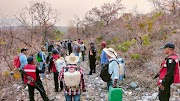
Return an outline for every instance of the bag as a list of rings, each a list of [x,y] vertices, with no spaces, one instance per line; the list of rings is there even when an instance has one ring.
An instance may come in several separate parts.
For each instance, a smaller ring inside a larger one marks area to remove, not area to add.
[[[62,68],[66,66],[66,65],[65,61],[63,57],[60,58],[54,61],[56,69],[58,72],[61,72]]]
[[[40,51],[36,56],[37,63],[38,62],[42,62],[42,57],[40,55]]]
[[[70,69],[66,67],[65,69],[64,76],[64,81],[66,86],[69,87],[79,86],[81,78],[81,74],[77,69],[73,72],[69,71]]]
[[[103,66],[103,67],[100,74],[101,79],[105,82],[110,82],[111,80],[111,75],[113,74],[109,74],[108,70],[109,72],[109,63],[113,62],[112,61],[116,61],[114,60],[113,60],[109,62]]]
[[[118,58],[117,61],[119,65],[119,80],[122,81],[123,79],[124,77],[125,79],[125,62],[123,58]]]
[[[81,50],[80,51],[80,47],[81,46],[77,45],[78,47],[76,51],[77,52],[79,53]]]
[[[13,61],[13,64],[14,68],[19,68],[21,64],[20,61],[19,56],[16,56]]]

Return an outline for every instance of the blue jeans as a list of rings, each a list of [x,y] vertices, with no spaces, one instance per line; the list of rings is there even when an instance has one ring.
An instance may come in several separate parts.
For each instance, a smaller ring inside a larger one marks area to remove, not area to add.
[[[72,99],[74,99],[74,101],[79,101],[80,101],[80,94],[73,96],[65,94],[64,93],[66,101],[73,101]]]
[[[40,63],[40,67],[41,69],[46,65],[42,62],[39,62]],[[43,73],[41,73],[42,78],[45,78],[45,74]],[[44,66],[43,67],[43,65],[44,65]]]

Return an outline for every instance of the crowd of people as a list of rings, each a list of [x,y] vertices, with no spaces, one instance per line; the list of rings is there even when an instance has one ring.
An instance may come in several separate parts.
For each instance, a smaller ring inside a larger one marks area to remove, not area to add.
[[[77,65],[86,60],[89,61],[89,66],[90,70],[88,74],[86,75],[92,75],[92,74],[97,72],[96,69],[96,48],[93,42],[89,42],[88,54],[88,58],[85,58],[85,54],[87,49],[85,45],[82,40],[78,39],[73,41],[67,40],[55,43],[54,41],[48,42],[46,42],[45,46],[42,46],[40,51],[33,57],[33,56],[26,57],[26,55],[28,50],[27,48],[23,48],[22,47],[21,52],[18,56],[19,56],[20,65],[19,69],[22,74],[22,80],[23,84],[27,84],[28,85],[29,97],[30,101],[34,101],[34,89],[36,88],[40,93],[44,101],[50,101],[46,94],[46,93],[42,84],[41,78],[46,78],[44,73],[47,69],[47,73],[49,73],[53,72],[54,82],[54,90],[57,94],[60,90],[61,92],[64,88],[64,94],[66,101],[72,101],[73,98],[74,100],[75,101],[80,101],[81,93],[81,91],[85,92],[86,91],[84,79],[84,72],[83,67],[80,67]],[[180,82],[176,80],[180,78],[178,76],[174,75],[175,73],[173,72],[178,72],[179,64],[178,58],[175,52],[174,53],[175,45],[172,43],[168,43],[163,47],[165,54],[169,54],[168,55],[165,60],[162,64],[162,69],[160,72],[160,79],[158,80],[159,92],[159,97],[160,101],[168,101],[170,96],[170,85],[175,82]],[[102,70],[108,63],[108,73],[110,76],[109,81],[103,83],[107,84],[107,89],[111,86],[115,88],[120,86],[119,85],[118,83],[119,79],[119,65],[117,61],[118,54],[116,52],[113,48],[106,48],[106,43],[107,42],[103,41],[100,43],[100,49],[101,47],[102,51],[100,58],[100,64]],[[55,61],[62,57],[65,59],[67,66],[63,67],[62,71],[58,71],[55,64]],[[70,75],[67,73],[73,73],[74,77],[70,78],[78,82],[76,85],[72,84],[71,85],[72,80],[68,80],[67,76]],[[80,60],[80,53],[82,58]],[[27,75],[24,74],[25,71]],[[41,74],[41,77],[38,75]]]

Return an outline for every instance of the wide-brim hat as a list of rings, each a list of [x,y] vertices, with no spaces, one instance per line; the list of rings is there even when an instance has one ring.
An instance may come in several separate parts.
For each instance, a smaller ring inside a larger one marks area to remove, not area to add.
[[[75,41],[72,43],[78,45],[78,43],[79,42]]]
[[[109,56],[114,58],[117,57],[117,54],[113,48],[105,48],[103,49],[105,53]]]
[[[66,60],[68,64],[77,64],[79,60],[79,57],[77,55],[76,57],[74,53],[69,54],[71,55],[65,57],[65,61]]]

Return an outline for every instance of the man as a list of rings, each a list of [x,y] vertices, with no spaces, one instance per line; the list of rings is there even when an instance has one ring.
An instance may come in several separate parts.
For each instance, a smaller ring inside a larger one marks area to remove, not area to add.
[[[51,42],[48,47],[48,52],[52,52],[52,51],[54,48],[54,41],[51,41]]]
[[[168,43],[166,44],[160,49],[164,49],[164,53],[168,55],[162,63],[161,66],[161,70],[160,70],[158,83],[159,89],[159,100],[162,101],[169,101],[170,95],[170,87],[172,83],[178,83],[180,82],[179,79],[180,79],[179,76],[179,62],[178,57],[174,50],[175,49],[175,45],[172,43]]]
[[[26,58],[27,50],[29,49],[25,48],[23,48],[22,47],[21,52],[18,56],[19,56],[20,64],[20,68],[19,66],[20,73],[23,68],[28,62],[27,61],[27,56]],[[23,74],[21,72],[22,82],[23,80]]]
[[[68,65],[66,66],[68,67],[64,67],[60,73],[60,80],[64,81],[64,93],[66,101],[72,101],[73,98],[74,100],[75,101],[80,101],[81,95],[81,89],[84,93],[86,91],[85,86],[84,75],[83,70],[82,68],[77,66],[76,64],[78,63],[79,59],[79,58],[77,55],[76,57],[74,53],[69,54],[71,55],[65,57],[65,61],[66,60]],[[80,75],[73,75],[76,71],[76,74],[80,73],[78,74]],[[67,73],[68,75],[65,74]]]
[[[100,45],[102,50],[101,57],[100,58],[101,64],[101,68],[103,68],[103,67],[108,61],[107,55],[106,54],[103,49],[106,47],[106,42],[104,41],[102,41]]]
[[[69,39],[67,45],[68,43],[68,48],[69,56],[72,52],[72,43]]]
[[[103,50],[107,55],[109,62],[109,69],[108,67],[109,71],[108,69],[109,74],[111,74],[111,80],[113,80],[107,83],[108,84],[108,88],[109,90],[109,86],[113,86],[114,88],[118,86],[119,74],[119,65],[116,60],[117,54],[114,50],[115,49],[109,48],[104,48]]]
[[[80,49],[82,54],[82,61],[84,61],[85,52],[86,48],[83,42],[83,40],[80,45]]]
[[[28,85],[28,87],[29,97],[30,101],[35,101],[34,98],[34,92],[35,88],[39,91],[44,101],[49,101],[48,97],[46,95],[44,88],[42,84],[42,81],[40,79],[39,73],[44,73],[45,69],[45,65],[44,64],[42,69],[40,69],[36,66],[34,65],[34,61],[32,60],[34,60],[32,56],[31,56],[27,58],[28,64],[24,66],[24,74],[23,72],[24,76],[24,83]],[[28,78],[31,78],[35,81],[32,81]],[[36,86],[34,82],[36,82],[37,85]]]
[[[73,53],[77,56],[79,56],[79,51],[80,51],[78,42],[76,41],[74,41],[73,44],[74,44],[73,47]]]
[[[43,65],[46,65],[46,61],[45,48],[43,47],[41,47],[41,51],[38,52],[37,57],[40,57],[40,61],[39,59],[38,61],[40,65],[40,69],[41,67],[42,69]],[[45,74],[43,72],[42,74],[42,78],[45,78]]]
[[[90,67],[90,71],[88,75],[92,75],[92,73],[96,73],[96,63],[95,65],[96,61],[96,49],[93,42],[90,43],[89,57]]]
[[[50,60],[49,69],[49,73],[51,69],[52,73],[53,71],[54,77],[55,91],[57,94],[59,92],[59,88],[58,77],[59,73],[56,68],[55,65],[54,61],[55,63],[55,59],[56,61],[59,57],[60,59],[60,55],[59,55],[57,50],[54,49],[53,52],[52,56]],[[61,82],[60,83],[61,91],[63,88],[63,86]]]

